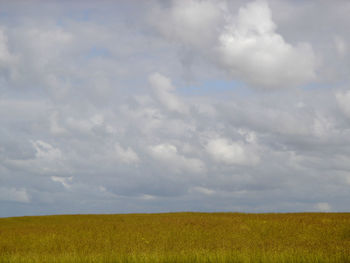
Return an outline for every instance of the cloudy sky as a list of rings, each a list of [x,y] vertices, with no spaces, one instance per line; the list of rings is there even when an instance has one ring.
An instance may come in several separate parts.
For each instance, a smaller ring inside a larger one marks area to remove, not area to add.
[[[11,216],[72,213],[115,213],[183,211],[236,211],[245,212],[350,211],[350,2],[346,0],[326,1],[267,0],[247,1],[214,0],[132,1],[0,1],[0,216]]]

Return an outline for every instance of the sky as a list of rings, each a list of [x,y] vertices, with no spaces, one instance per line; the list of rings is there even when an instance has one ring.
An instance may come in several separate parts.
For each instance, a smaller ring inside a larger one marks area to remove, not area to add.
[[[278,212],[350,212],[350,15],[350,1],[305,0],[246,0],[102,1],[0,1],[0,217],[55,214],[110,213],[145,213],[187,211]]]

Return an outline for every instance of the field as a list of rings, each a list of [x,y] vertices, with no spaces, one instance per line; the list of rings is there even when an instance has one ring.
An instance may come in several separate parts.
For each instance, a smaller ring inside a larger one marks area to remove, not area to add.
[[[306,213],[284,214],[252,214],[230,213],[169,213],[163,214],[90,215],[69,215],[30,217],[0,218],[0,262],[135,262],[294,262],[350,262],[350,213]]]

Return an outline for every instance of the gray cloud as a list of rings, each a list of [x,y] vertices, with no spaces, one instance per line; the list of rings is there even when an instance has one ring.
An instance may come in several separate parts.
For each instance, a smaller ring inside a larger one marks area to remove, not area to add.
[[[65,213],[103,213],[181,211],[185,210],[208,211],[349,211],[350,164],[348,52],[349,40],[346,27],[348,3],[338,0],[335,5],[322,0],[318,12],[314,12],[315,2],[275,1],[194,1],[154,1],[141,5],[130,0],[97,5],[92,1],[83,6],[78,3],[47,2],[40,11],[28,6],[25,13],[24,3],[5,3],[0,19],[0,216]],[[325,27],[314,27],[318,20]]]

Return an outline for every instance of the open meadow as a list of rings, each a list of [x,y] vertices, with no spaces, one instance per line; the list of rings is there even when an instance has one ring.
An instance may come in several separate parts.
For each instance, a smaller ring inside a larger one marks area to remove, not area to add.
[[[0,262],[306,262],[350,262],[350,213],[312,213],[268,214],[214,213],[167,213],[165,214],[128,214],[106,215],[68,215],[4,218],[0,218]]]

